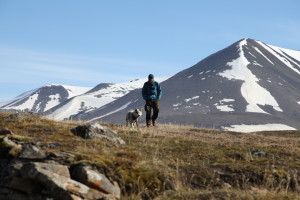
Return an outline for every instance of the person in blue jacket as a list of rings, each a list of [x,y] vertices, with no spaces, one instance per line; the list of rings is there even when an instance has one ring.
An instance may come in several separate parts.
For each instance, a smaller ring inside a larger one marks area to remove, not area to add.
[[[148,79],[148,81],[144,83],[142,90],[142,94],[143,98],[146,102],[145,106],[146,116],[146,123],[147,127],[151,126],[151,123],[154,127],[156,124],[155,122],[158,116],[159,110],[159,101],[161,98],[162,94],[162,90],[160,85],[158,82],[154,81],[154,77],[153,74],[149,74]],[[153,114],[151,117],[151,109],[153,109]]]

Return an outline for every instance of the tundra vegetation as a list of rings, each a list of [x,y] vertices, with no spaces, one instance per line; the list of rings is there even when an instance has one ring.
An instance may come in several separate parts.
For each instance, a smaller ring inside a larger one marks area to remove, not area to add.
[[[115,131],[127,143],[123,145],[117,145],[110,142],[97,139],[85,139],[73,135],[70,130],[79,125],[89,124],[87,122],[69,121],[60,122],[47,119],[37,116],[27,116],[20,118],[10,118],[11,113],[0,113],[0,129],[6,128],[15,133],[10,137],[17,141],[43,144],[47,152],[63,152],[75,155],[64,161],[71,166],[81,163],[89,164],[111,179],[117,182],[120,187],[122,195],[121,199],[160,199],[164,200],[171,199],[250,199],[299,199],[300,185],[300,131],[280,131],[245,133],[241,133],[200,128],[196,127],[167,124],[161,124],[157,127],[148,127],[142,126],[138,129],[133,129],[123,125],[109,124],[103,124]],[[9,156],[17,156],[20,151],[17,149],[11,152]],[[7,155],[1,152],[0,161]]]

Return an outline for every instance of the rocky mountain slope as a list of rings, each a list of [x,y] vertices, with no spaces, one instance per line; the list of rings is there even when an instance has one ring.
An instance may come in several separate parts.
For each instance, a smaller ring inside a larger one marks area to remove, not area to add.
[[[102,83],[96,86],[90,90],[83,94],[78,95],[65,101],[61,103],[44,113],[47,117],[52,119],[59,120],[67,119],[76,114],[83,112],[92,111],[114,101],[119,98],[125,95],[131,91],[142,87],[144,82],[148,79],[144,78],[142,79],[138,79],[123,83],[116,84],[108,83]],[[161,77],[157,79],[162,82],[169,77]]]
[[[84,111],[91,111],[103,106],[125,95],[131,91],[142,87],[147,78],[137,79],[128,82],[115,84],[113,83],[101,83],[93,88],[89,87],[83,87],[60,85],[48,85],[24,93],[13,99],[5,101],[0,101],[0,110],[17,112],[28,111],[42,113],[51,119],[60,120],[68,119],[72,116]],[[170,77],[159,77],[158,80],[163,81]]]
[[[86,87],[82,87],[62,85],[58,85],[50,84],[52,85],[47,85],[40,88],[29,91],[11,100],[6,101],[1,103],[1,109],[5,110],[16,111],[30,111],[40,113],[44,112],[69,99],[80,94],[84,93],[93,88]]]
[[[160,105],[160,110],[159,121],[165,123],[193,124],[198,126],[216,128],[247,131],[251,130],[294,129],[300,129],[300,103],[300,51],[291,50],[268,45],[260,41],[249,39],[243,39],[218,52],[207,57],[195,65],[180,72],[170,78],[161,84],[163,91],[163,95]],[[124,123],[126,113],[131,109],[140,108],[144,106],[144,101],[141,97],[141,90],[134,90],[123,97],[101,108],[81,113],[73,118],[78,119],[92,121],[100,121],[112,123]]]

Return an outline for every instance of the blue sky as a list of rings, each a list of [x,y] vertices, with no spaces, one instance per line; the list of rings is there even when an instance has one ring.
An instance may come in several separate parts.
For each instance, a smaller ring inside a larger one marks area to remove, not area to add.
[[[104,82],[126,82],[136,78],[147,77],[149,73],[159,76],[172,75],[193,65],[213,53],[243,38],[250,38],[260,40],[268,44],[293,49],[300,50],[300,0],[254,0],[250,1],[242,0],[153,0],[149,1],[143,0],[53,0],[49,1],[33,0],[0,0],[0,100],[12,98],[23,92],[51,83],[92,87]]]

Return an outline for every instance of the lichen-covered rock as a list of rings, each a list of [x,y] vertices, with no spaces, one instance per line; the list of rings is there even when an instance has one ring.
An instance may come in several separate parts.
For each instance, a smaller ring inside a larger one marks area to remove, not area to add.
[[[94,139],[96,138],[112,142],[116,144],[125,144],[125,141],[119,137],[118,136],[116,132],[108,128],[97,123],[94,124],[86,126],[78,126],[75,128],[71,129],[71,132],[75,135],[81,137],[85,139]]]
[[[30,144],[24,144],[21,152],[19,156],[19,158],[26,159],[45,159],[47,156],[47,154],[34,145]]]
[[[44,145],[40,143],[19,142],[16,136],[5,135],[0,138],[0,200],[62,200],[93,200],[97,199],[106,200],[115,200],[120,197],[120,188],[116,185],[112,184],[105,176],[99,178],[98,172],[86,171],[89,182],[82,182],[82,183],[72,179],[69,170],[70,166],[69,159],[73,159],[75,155],[64,152],[55,152],[47,153],[45,149],[39,149]],[[101,184],[105,185],[101,189],[97,186]],[[110,190],[115,187],[114,191]]]
[[[28,163],[23,166],[21,170],[21,175],[22,173],[23,178],[27,178],[44,185],[47,190],[52,194],[55,199],[74,200],[74,194],[76,198],[78,197],[82,197],[87,200],[98,199],[109,199],[109,196],[96,190],[92,190],[87,186],[71,179],[48,170],[44,168],[40,165],[36,163]]]
[[[110,194],[119,199],[121,198],[121,192],[120,188],[116,182],[112,183],[106,176],[96,171],[91,169],[87,166],[81,165],[76,165],[71,168],[71,175],[73,179],[78,181],[90,187],[105,193]]]
[[[31,163],[33,164],[35,168],[38,168],[50,171],[51,172],[59,175],[62,176],[69,178],[71,178],[70,175],[69,171],[68,166],[62,165],[55,163],[43,163],[33,162],[35,163]]]

